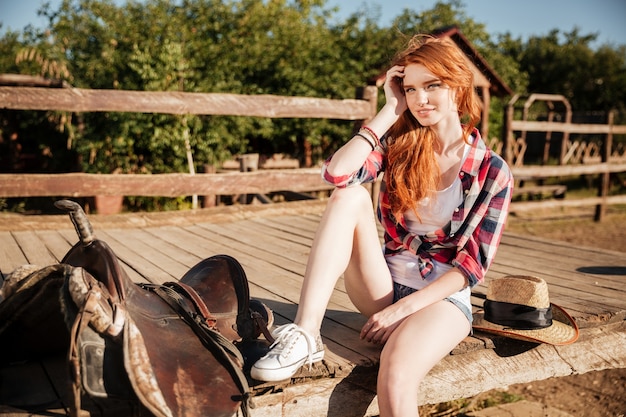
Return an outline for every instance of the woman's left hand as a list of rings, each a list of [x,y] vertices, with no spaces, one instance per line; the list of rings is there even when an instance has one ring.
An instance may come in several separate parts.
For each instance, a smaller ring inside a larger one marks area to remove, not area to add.
[[[388,339],[392,333],[402,322],[408,316],[402,307],[402,303],[398,302],[389,306],[382,310],[374,314],[367,320],[360,333],[360,338],[372,343],[380,344],[384,344]]]
[[[387,104],[391,106],[395,109],[395,113],[399,115],[403,113],[407,108],[406,98],[403,90],[404,66],[395,65],[387,71],[384,86],[384,90]]]

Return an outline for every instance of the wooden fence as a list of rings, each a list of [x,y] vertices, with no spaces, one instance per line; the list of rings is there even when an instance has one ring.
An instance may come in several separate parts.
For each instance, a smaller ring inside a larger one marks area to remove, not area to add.
[[[572,110],[568,100],[562,95],[532,94],[523,103],[521,120],[515,120],[515,110],[521,96],[516,95],[509,101],[505,117],[502,154],[512,168],[517,185],[532,180],[542,181],[548,178],[560,178],[584,175],[600,175],[597,197],[572,200],[553,200],[522,202],[514,203],[512,211],[520,211],[547,208],[575,207],[596,205],[595,220],[602,220],[608,204],[626,204],[626,195],[609,196],[610,179],[612,174],[626,171],[626,155],[623,143],[614,144],[614,135],[626,135],[626,125],[614,125],[614,112],[609,113],[608,124],[590,124],[572,123]],[[530,132],[540,132],[543,140],[543,152],[541,158],[541,165],[525,165],[524,160]],[[548,165],[550,149],[553,133],[561,133],[558,161],[556,165]],[[531,106],[543,102],[548,110],[545,121],[529,120]],[[573,134],[603,136],[601,143],[581,140],[571,140]],[[549,186],[545,188],[562,193],[562,188],[558,186]],[[563,115],[562,121],[554,121],[556,114]],[[561,112],[555,110],[559,104],[562,108]],[[516,191],[521,193],[524,187]]]
[[[84,112],[128,112],[246,116],[277,118],[325,118],[356,121],[369,120],[377,111],[377,88],[373,86],[364,87],[358,99],[339,100],[316,98],[263,95],[253,96],[232,94],[103,90],[92,90],[73,88],[55,88],[0,86],[0,108],[16,110],[38,110]],[[552,200],[514,203],[512,211],[520,211],[542,207],[558,207],[588,205],[597,205],[596,219],[601,220],[607,204],[626,204],[626,196],[608,196],[608,184],[611,173],[626,172],[626,160],[613,160],[610,154],[612,134],[626,134],[626,126],[578,124],[513,120],[513,107],[515,100],[511,100],[505,123],[507,132],[503,142],[502,152],[511,165],[516,179],[542,179],[552,177],[600,174],[603,179],[597,197],[580,200]],[[0,197],[66,196],[71,197],[87,197],[97,195],[122,195],[176,197],[184,195],[212,195],[261,194],[280,191],[306,192],[329,189],[320,178],[319,169],[297,169],[207,174],[202,173],[137,175],[133,174],[0,174]],[[515,132],[552,132],[605,134],[607,138],[600,160],[592,164],[584,163],[574,165],[544,166],[525,166],[519,163],[519,150],[515,159],[511,150],[520,145],[520,140],[515,138]],[[554,99],[554,96],[538,95],[532,99]]]
[[[376,113],[377,97],[377,88],[373,86],[362,88],[359,93],[360,98],[339,100],[319,98],[266,95],[249,96],[236,94],[94,90],[74,88],[56,88],[0,86],[0,108],[18,110],[37,110],[83,112],[132,112],[178,114],[249,116],[276,118],[322,118],[353,121],[369,120]],[[182,195],[259,194],[280,191],[305,192],[331,188],[321,181],[319,169],[274,169],[248,172],[134,175],[136,174],[0,174],[0,197],[66,196],[71,197],[87,197],[97,195],[127,195],[177,197]]]

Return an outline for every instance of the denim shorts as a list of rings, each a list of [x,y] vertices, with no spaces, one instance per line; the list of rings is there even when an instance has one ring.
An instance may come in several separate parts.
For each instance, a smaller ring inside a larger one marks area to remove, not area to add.
[[[450,302],[459,308],[464,314],[468,320],[471,326],[473,322],[472,310],[469,298],[470,288],[468,287],[444,299]],[[394,297],[393,302],[396,302],[402,298],[411,294],[419,290],[394,282]]]

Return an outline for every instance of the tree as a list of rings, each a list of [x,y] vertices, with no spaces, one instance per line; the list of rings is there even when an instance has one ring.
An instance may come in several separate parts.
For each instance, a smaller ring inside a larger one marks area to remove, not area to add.
[[[578,29],[562,34],[556,29],[543,37],[530,37],[526,45],[519,45],[516,53],[519,57],[520,69],[528,74],[528,91],[564,95],[570,102],[573,109],[580,111],[608,111],[612,109],[624,110],[626,99],[626,45],[616,49],[605,45],[596,50],[591,49],[590,43],[596,40],[596,35],[580,35]]]
[[[78,88],[267,94],[353,99],[356,89],[385,70],[394,55],[414,33],[426,33],[455,24],[507,84],[519,95],[535,92],[565,94],[576,110],[624,109],[626,98],[626,46],[590,48],[596,35],[581,35],[577,30],[562,34],[558,30],[523,41],[508,34],[489,34],[483,24],[468,17],[461,0],[440,1],[427,11],[401,10],[389,27],[379,25],[380,9],[365,6],[344,20],[335,19],[337,10],[327,7],[325,0],[155,0],[131,1],[119,7],[113,0],[64,0],[55,11],[46,3],[39,12],[50,21],[47,29],[26,28],[22,33],[8,32],[0,40],[0,71],[58,77]],[[315,163],[348,141],[353,125],[348,121],[211,116],[179,116],[126,113],[92,113],[64,119],[62,132],[57,122],[50,125],[61,143],[69,143],[82,160],[84,170],[92,172],[188,172],[187,149],[192,151],[195,170],[202,171],[205,164],[216,164],[245,152],[284,153]],[[10,133],[20,129],[42,154],[51,136],[41,127],[51,114],[20,113],[19,120],[2,117],[0,146],[8,146]],[[490,132],[498,134],[507,99],[491,101]],[[378,94],[381,105],[385,95]]]

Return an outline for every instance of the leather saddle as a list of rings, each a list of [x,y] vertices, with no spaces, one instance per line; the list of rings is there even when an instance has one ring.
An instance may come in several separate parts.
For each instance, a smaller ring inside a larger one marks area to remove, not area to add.
[[[270,343],[259,339],[261,332],[270,337],[266,327],[273,321],[272,312],[262,303],[250,299],[247,279],[244,270],[237,260],[227,255],[216,255],[203,260],[190,269],[179,281],[162,284],[133,284],[109,245],[95,237],[91,225],[79,204],[68,200],[60,200],[55,205],[68,212],[80,239],[68,252],[59,264],[36,270],[17,283],[7,298],[0,303],[0,344],[14,344],[11,355],[28,350],[38,354],[35,340],[9,340],[4,337],[15,337],[20,326],[34,326],[38,331],[28,333],[35,339],[38,332],[56,332],[64,337],[48,335],[47,350],[67,351],[71,392],[70,414],[79,416],[83,399],[87,398],[102,410],[113,409],[120,403],[129,405],[135,415],[210,417],[232,416],[240,412],[246,417],[249,413],[249,387],[244,371],[247,361],[254,361]],[[49,313],[48,317],[32,317],[25,306],[34,298],[39,298]],[[60,310],[67,330],[61,330],[57,320],[51,319]],[[57,293],[57,300],[45,301],[43,294]],[[254,354],[244,350],[245,346],[255,346]],[[42,324],[46,319],[55,326]]]

